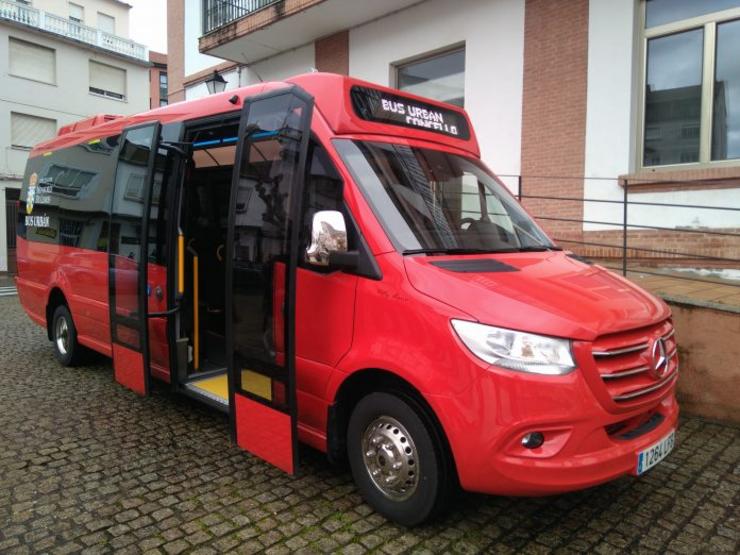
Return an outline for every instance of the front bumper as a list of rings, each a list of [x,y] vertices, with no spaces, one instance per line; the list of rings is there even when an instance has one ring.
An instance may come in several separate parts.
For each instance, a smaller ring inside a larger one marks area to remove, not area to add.
[[[560,377],[533,376],[504,370],[489,369],[470,390],[455,398],[434,398],[435,410],[448,418],[441,418],[451,445],[461,485],[465,490],[500,495],[538,496],[561,493],[590,487],[635,472],[639,450],[646,449],[676,428],[679,411],[674,395],[675,383],[657,399],[638,407],[618,413],[608,412],[597,400],[579,372]],[[541,431],[545,438],[543,445],[535,449],[525,449],[520,442],[525,433]]]

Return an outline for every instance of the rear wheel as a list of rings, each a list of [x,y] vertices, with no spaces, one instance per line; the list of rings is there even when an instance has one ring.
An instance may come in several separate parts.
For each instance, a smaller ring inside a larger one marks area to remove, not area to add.
[[[451,478],[445,449],[424,412],[413,399],[382,392],[369,394],[358,402],[350,418],[347,440],[349,461],[354,479],[363,498],[378,512],[390,520],[408,526],[417,525],[435,516],[444,505],[451,490]]]
[[[77,334],[71,314],[66,305],[60,305],[55,310],[53,314],[52,325],[52,339],[56,358],[63,366],[75,366],[82,362],[84,355],[84,348],[77,341]]]

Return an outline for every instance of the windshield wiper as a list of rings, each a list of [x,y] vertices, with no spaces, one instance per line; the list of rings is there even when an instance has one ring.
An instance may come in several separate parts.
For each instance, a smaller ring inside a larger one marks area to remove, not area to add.
[[[429,248],[409,249],[402,251],[402,255],[425,254],[488,254],[498,252],[494,250],[488,249],[462,248],[456,247],[454,248]]]
[[[554,251],[560,251],[564,250],[560,247],[548,245],[532,245],[528,246],[523,246],[513,249],[513,252],[531,252]]]
[[[544,245],[533,245],[529,246],[525,246],[497,249],[487,249],[465,248],[456,247],[452,248],[430,248],[410,249],[402,251],[402,255],[425,254],[492,254],[505,253],[528,252],[561,251],[560,247]]]

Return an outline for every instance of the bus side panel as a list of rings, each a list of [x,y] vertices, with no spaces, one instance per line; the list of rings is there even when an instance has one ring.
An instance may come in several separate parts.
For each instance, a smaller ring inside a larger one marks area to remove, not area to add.
[[[45,325],[47,304],[54,288],[60,289],[72,314],[81,343],[110,356],[110,331],[109,327],[107,252],[110,235],[108,210],[118,137],[107,137],[29,158],[21,194],[17,231],[19,239],[18,260],[18,281],[22,303],[34,320]]]

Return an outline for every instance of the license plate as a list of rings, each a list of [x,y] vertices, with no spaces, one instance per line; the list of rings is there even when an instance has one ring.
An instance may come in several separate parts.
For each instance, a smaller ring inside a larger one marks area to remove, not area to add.
[[[638,453],[638,458],[637,463],[636,474],[641,475],[664,459],[673,449],[675,445],[675,429],[666,436],[650,447]]]

